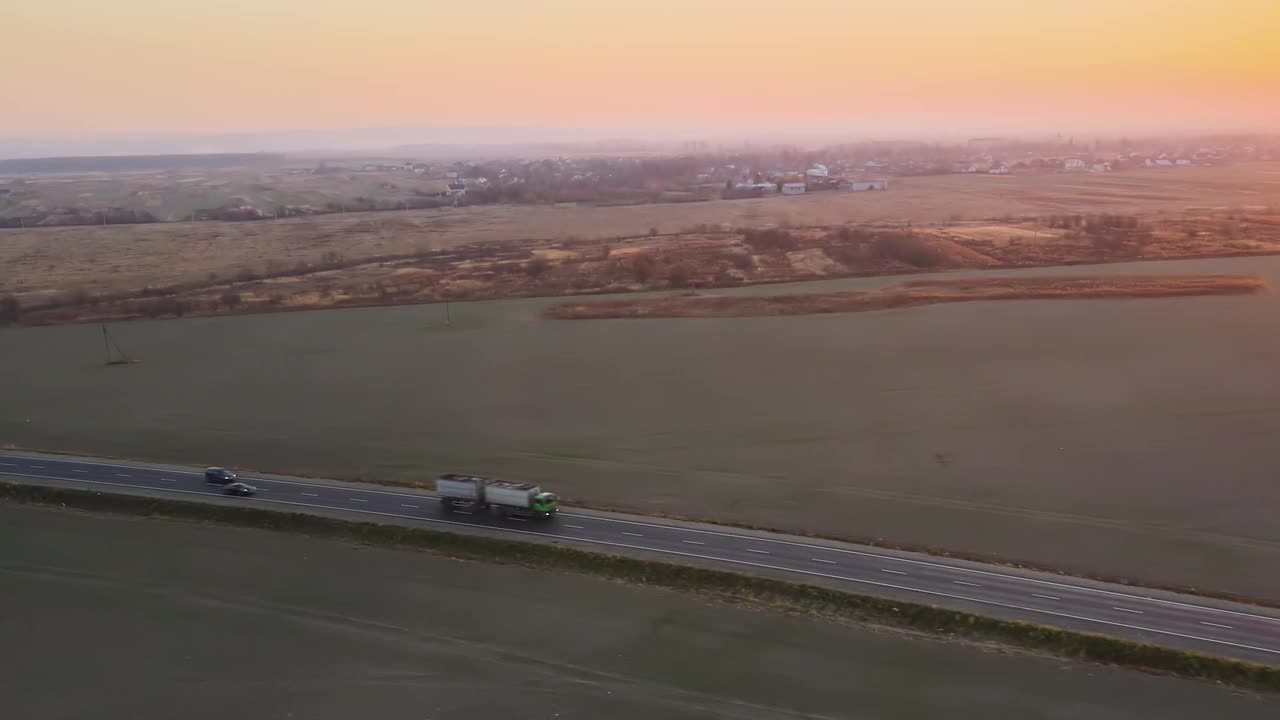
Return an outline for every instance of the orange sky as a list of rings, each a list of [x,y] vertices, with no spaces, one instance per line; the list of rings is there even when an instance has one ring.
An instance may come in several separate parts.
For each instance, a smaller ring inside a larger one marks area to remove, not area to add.
[[[1098,129],[1280,129],[1280,0],[886,0],[875,2],[812,0],[501,0],[438,2],[429,0],[42,0],[12,4],[3,13],[1,136],[147,131],[202,132],[357,127],[725,125],[778,128],[800,126],[932,132]]]

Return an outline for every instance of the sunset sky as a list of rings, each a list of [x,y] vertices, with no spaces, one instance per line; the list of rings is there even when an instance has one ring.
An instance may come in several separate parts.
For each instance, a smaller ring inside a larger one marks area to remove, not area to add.
[[[847,0],[487,0],[483,2],[416,0],[44,0],[9,3],[3,14],[1,137],[139,132],[199,133],[338,128],[507,126],[601,128],[628,127],[816,128],[897,134],[1083,130],[1280,129],[1280,0],[888,0],[876,3]]]

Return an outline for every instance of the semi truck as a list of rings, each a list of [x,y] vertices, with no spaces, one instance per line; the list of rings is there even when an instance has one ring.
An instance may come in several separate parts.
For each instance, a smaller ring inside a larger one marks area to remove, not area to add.
[[[555,494],[543,491],[538,485],[530,483],[520,483],[464,474],[445,474],[436,478],[436,490],[446,513],[462,508],[487,511],[494,508],[503,516],[520,516],[544,518],[551,518],[557,512],[557,498]]]

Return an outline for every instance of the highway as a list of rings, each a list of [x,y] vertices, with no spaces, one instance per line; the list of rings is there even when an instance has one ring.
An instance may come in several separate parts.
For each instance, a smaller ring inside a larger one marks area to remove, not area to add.
[[[834,586],[854,592],[910,600],[984,614],[1123,637],[1280,666],[1280,610],[1161,591],[867,546],[630,515],[564,508],[552,521],[500,519],[496,515],[445,513],[436,498],[426,492],[314,479],[242,476],[261,491],[254,498],[226,498],[219,487],[204,484],[201,469],[0,450],[0,477],[48,484],[161,495],[316,512],[338,511],[379,519],[523,537],[605,550],[660,555],[672,561],[689,561]]]

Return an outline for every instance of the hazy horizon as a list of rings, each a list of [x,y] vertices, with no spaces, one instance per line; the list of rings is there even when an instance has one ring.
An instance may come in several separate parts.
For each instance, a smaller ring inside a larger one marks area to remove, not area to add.
[[[334,154],[389,153],[432,148],[529,148],[545,145],[587,145],[612,142],[646,144],[655,149],[681,149],[687,143],[706,143],[713,149],[776,145],[816,146],[863,142],[961,143],[976,137],[998,137],[1009,140],[1044,141],[1056,138],[1072,139],[1084,146],[1094,140],[1113,140],[1123,136],[1135,140],[1191,138],[1220,135],[1271,134],[1264,128],[1209,128],[1197,130],[1141,130],[1083,131],[1046,129],[1040,132],[1004,132],[980,128],[946,134],[806,128],[749,129],[716,131],[700,128],[676,128],[658,127],[538,128],[477,126],[469,128],[334,128],[209,134],[201,133],[116,133],[96,135],[0,138],[0,159],[84,156],[168,155],[239,153]]]
[[[535,4],[498,0],[483,7],[422,0],[367,0],[358,4],[296,0],[233,0],[197,6],[150,0],[50,0],[9,9],[0,61],[21,71],[6,76],[7,111],[0,117],[0,156],[373,148],[419,143],[504,143],[631,138],[643,140],[719,140],[795,136],[940,139],[979,135],[1092,135],[1263,132],[1280,128],[1280,51],[1271,39],[1280,35],[1280,2],[1243,0],[1177,5],[1161,0],[1047,0],[1032,6],[1011,0],[974,0],[961,7],[941,0],[870,4],[815,0],[800,6],[754,0],[620,0],[614,3],[550,0]]]

